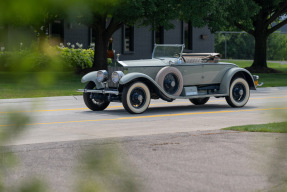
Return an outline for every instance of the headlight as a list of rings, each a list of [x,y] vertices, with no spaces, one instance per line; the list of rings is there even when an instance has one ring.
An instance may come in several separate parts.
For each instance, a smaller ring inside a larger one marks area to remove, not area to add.
[[[255,75],[253,75],[254,82],[255,86],[259,86],[258,85],[259,76]]]
[[[96,77],[98,82],[104,82],[108,80],[108,72],[105,70],[101,70],[97,72],[97,77]]]
[[[118,83],[120,79],[124,76],[124,73],[121,71],[116,71],[112,73],[112,79],[113,83]]]

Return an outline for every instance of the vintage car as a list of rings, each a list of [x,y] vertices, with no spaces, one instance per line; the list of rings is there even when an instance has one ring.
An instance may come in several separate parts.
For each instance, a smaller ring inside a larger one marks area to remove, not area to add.
[[[258,82],[258,76],[252,76],[249,71],[231,63],[218,62],[218,54],[183,54],[184,45],[169,45],[155,44],[151,59],[120,61],[118,57],[114,67],[109,67],[108,71],[102,70],[91,72],[82,77],[81,83],[87,83],[86,88],[77,90],[83,93],[84,102],[88,108],[94,111],[98,111],[106,109],[110,102],[121,102],[128,113],[137,114],[143,113],[149,106],[151,99],[162,99],[166,101],[171,102],[176,99],[189,99],[191,103],[198,105],[202,105],[206,103],[211,96],[216,98],[225,97],[228,104],[232,107],[242,107],[248,102],[250,94],[250,90],[255,90]]]

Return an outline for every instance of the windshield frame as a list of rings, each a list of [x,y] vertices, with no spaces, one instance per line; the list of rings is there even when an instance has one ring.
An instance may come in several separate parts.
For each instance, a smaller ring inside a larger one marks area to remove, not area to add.
[[[157,47],[181,47],[181,51],[180,52],[179,57],[176,58],[179,58],[183,55],[182,54],[184,48],[184,44],[155,44],[154,47],[152,55],[152,59],[167,58],[174,58],[176,57],[154,57],[155,51]]]

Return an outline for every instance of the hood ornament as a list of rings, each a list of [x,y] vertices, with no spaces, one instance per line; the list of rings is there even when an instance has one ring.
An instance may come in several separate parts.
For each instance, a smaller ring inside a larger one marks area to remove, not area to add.
[[[116,54],[117,58],[117,61],[119,61],[120,54],[118,54],[120,53]]]

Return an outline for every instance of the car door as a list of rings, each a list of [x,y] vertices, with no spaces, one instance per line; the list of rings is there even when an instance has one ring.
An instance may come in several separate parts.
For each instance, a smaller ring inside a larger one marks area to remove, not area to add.
[[[221,82],[222,78],[226,71],[232,67],[231,65],[222,63],[203,63],[202,66],[202,80],[201,84],[217,84]]]
[[[183,77],[183,86],[187,86],[194,85],[202,84],[203,79],[202,78],[202,64],[200,63],[196,63],[192,64],[189,64],[179,65],[175,67],[178,68],[181,73]]]

